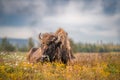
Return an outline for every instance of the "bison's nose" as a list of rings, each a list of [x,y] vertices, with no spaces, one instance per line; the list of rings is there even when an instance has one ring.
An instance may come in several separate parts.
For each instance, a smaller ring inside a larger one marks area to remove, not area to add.
[[[40,59],[40,62],[44,62],[44,60],[42,56]]]
[[[42,55],[41,59],[39,60],[42,62],[49,61],[49,56],[47,55]]]

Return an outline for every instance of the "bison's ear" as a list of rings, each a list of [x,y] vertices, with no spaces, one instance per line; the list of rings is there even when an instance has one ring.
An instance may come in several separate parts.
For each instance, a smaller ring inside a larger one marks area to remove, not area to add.
[[[56,36],[56,38],[55,43],[61,42],[60,41],[60,36]]]

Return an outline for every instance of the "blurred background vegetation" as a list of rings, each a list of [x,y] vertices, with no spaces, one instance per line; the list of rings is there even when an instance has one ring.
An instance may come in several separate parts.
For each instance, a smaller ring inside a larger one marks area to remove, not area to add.
[[[15,45],[9,42],[9,38],[8,40],[6,37],[4,39],[3,37],[0,43],[0,51],[7,52],[11,52],[16,51],[25,52],[29,51],[33,46],[34,48],[34,42],[32,38],[30,37],[26,42],[26,44],[22,44],[22,43],[21,41],[22,46],[19,45],[21,44],[15,44]]]
[[[71,38],[70,40],[71,46],[74,53],[81,52],[90,52],[88,53],[92,52],[90,53],[95,52],[101,52],[99,53],[104,52],[120,52],[120,44],[106,43],[102,43],[102,41],[99,42],[101,43],[79,43],[81,42],[75,43]],[[1,39],[0,45],[0,49],[1,53],[2,51],[6,52],[10,52],[15,51],[25,52],[29,51],[32,47],[40,47],[40,43],[37,43],[37,46],[35,46],[35,42],[34,41],[31,37],[28,39],[27,38],[26,44],[25,44],[21,46],[19,46],[19,44],[14,45],[11,43],[10,43],[8,38],[5,37]]]

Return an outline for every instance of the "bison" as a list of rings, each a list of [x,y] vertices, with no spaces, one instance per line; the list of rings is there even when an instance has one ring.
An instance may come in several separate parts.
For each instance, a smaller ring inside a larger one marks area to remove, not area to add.
[[[63,63],[66,64],[74,58],[75,58],[72,53],[72,48],[71,50],[70,42],[68,38],[68,34],[61,28],[59,29],[54,33],[45,33],[41,34],[43,35],[39,34],[39,39],[41,43],[41,47],[39,48],[32,48],[29,52],[27,56],[27,60],[32,63],[41,62],[49,61],[52,62],[58,61]]]

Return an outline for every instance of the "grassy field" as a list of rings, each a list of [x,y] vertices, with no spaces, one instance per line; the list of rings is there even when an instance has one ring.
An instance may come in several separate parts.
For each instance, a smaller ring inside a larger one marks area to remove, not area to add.
[[[42,63],[31,64],[27,62],[25,58],[26,58],[26,54],[25,53],[15,52],[7,54],[5,54],[1,52],[0,55],[0,80],[120,80],[120,52],[116,53],[112,52],[113,53],[79,53],[75,54],[76,58],[73,62],[68,64],[67,66],[63,64],[59,63],[48,63],[40,64]]]

